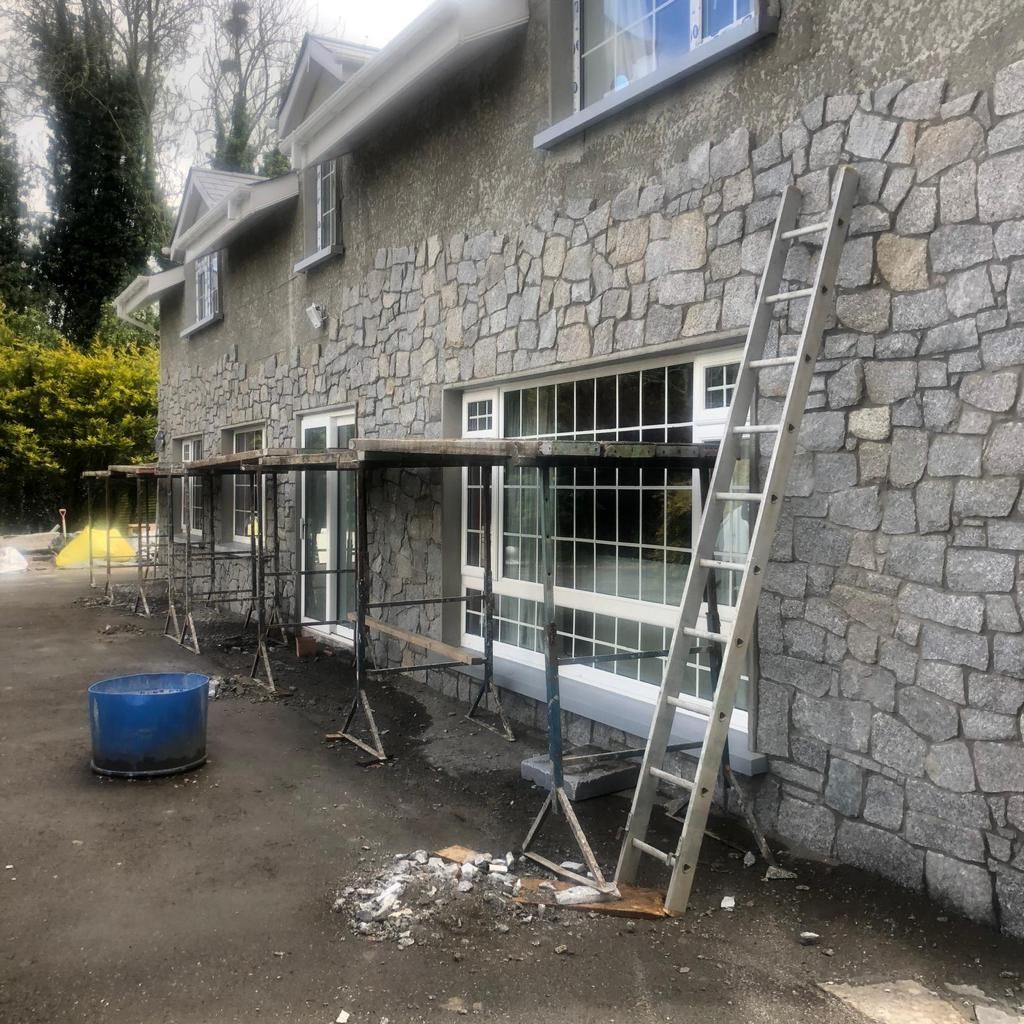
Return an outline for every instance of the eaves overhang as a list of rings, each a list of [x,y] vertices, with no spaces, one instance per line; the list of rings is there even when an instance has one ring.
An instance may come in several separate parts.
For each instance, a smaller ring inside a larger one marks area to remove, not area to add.
[[[496,47],[529,21],[529,0],[437,0],[365,64],[279,144],[281,151],[289,156],[293,167],[299,169],[348,152],[394,120],[400,113],[424,97],[427,91]]]

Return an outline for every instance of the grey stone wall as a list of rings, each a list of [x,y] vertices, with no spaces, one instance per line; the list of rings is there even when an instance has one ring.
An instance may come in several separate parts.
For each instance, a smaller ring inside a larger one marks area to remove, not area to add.
[[[770,828],[819,855],[870,868],[1018,935],[1024,935],[1024,641],[1019,617],[1023,450],[1020,380],[1024,346],[1024,61],[999,72],[986,90],[950,90],[941,77],[822,97],[805,104],[798,118],[753,138],[746,127],[693,147],[660,174],[563,200],[501,228],[426,235],[378,250],[364,275],[346,260],[302,281],[288,275],[297,232],[288,220],[266,231],[259,252],[230,252],[224,294],[245,294],[244,314],[185,343],[176,340],[175,307],[166,303],[160,423],[172,435],[202,431],[214,451],[226,426],[266,419],[270,445],[294,445],[296,417],[306,410],[352,402],[364,437],[440,435],[444,390],[516,371],[538,371],[665,345],[701,346],[713,332],[746,327],[781,190],[794,183],[803,194],[806,221],[822,217],[838,164],[850,161],[861,174],[860,194],[842,264],[836,312],[818,370],[761,609],[757,746],[772,759],[758,804]],[[439,475],[404,473],[381,477],[370,538],[379,597],[434,594],[441,574]],[[296,330],[296,313],[315,288],[332,314],[327,332],[312,340]],[[776,311],[770,351],[791,351],[803,317],[800,302]],[[800,244],[791,253],[785,276],[794,287],[808,281],[815,252]],[[783,394],[783,379],[763,374],[759,413],[768,420]],[[438,634],[437,609],[409,609],[396,620]],[[376,656],[395,661],[398,650],[382,644]]]

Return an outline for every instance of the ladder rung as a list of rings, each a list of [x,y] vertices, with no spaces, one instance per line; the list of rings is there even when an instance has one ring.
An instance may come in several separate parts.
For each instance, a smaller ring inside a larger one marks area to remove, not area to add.
[[[759,369],[791,365],[797,363],[797,356],[785,356],[783,357],[776,357],[753,360],[748,364],[749,368],[754,369]]]
[[[781,234],[781,239],[790,239],[804,236],[826,230],[829,226],[829,222],[820,222],[818,223],[786,231]]]
[[[768,304],[810,297],[814,295],[815,289],[812,287],[770,295],[764,300]]]
[[[747,568],[746,563],[732,562],[713,559],[705,559],[701,558],[700,563],[701,567],[712,569],[744,572]]]
[[[633,838],[632,843],[635,848],[670,867],[674,866],[676,859],[674,855],[666,853],[637,838]]]
[[[733,428],[733,432],[739,435],[769,433],[777,433],[780,428],[780,424],[758,424],[756,425],[746,425]]]
[[[648,770],[652,776],[656,778],[691,792],[695,788],[691,781],[659,768],[652,767]]]
[[[720,633],[716,633],[696,628],[684,627],[683,630],[684,635],[694,638],[701,639],[723,644],[728,644],[730,638],[724,634]]]
[[[762,501],[764,497],[762,493],[756,492],[735,492],[728,491],[724,492],[716,492],[715,496],[717,500],[724,501],[752,502],[756,503]]]
[[[665,700],[670,706],[709,718],[711,713],[709,702],[699,700],[698,698],[686,695],[680,695],[678,696],[666,696]]]

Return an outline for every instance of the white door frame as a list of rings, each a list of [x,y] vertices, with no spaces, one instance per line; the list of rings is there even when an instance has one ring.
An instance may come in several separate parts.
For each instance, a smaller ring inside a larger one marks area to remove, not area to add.
[[[354,530],[355,523],[347,524],[340,521],[343,514],[339,498],[339,473],[331,471],[318,470],[302,472],[299,483],[300,509],[299,532],[299,551],[300,567],[304,570],[310,567],[306,565],[307,489],[311,473],[317,473],[325,478],[326,515],[324,528],[326,552],[324,563],[331,570],[337,569],[342,551],[342,529]],[[305,448],[306,431],[326,428],[327,447],[338,447],[337,431],[339,427],[355,426],[355,409],[343,409],[311,414],[301,418],[299,426],[300,445]],[[345,578],[341,576],[328,574],[325,592],[325,613],[321,616],[308,615],[306,611],[306,582],[309,577],[302,577],[299,599],[300,607],[300,621],[332,620],[338,618],[338,590]],[[347,624],[311,625],[304,628],[319,635],[336,637],[351,643],[355,634],[352,626]]]

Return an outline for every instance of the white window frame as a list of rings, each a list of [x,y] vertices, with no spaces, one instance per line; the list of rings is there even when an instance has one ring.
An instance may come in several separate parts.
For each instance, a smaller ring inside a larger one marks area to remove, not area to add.
[[[336,160],[330,159],[317,165],[315,178],[317,183],[316,198],[316,249],[321,250],[334,246],[337,238],[337,191]],[[324,191],[328,182],[330,186],[330,205],[325,204]],[[330,229],[328,238],[324,230],[326,218]]]
[[[588,0],[574,0],[572,10],[570,58],[572,62],[571,81],[571,113],[534,136],[534,148],[549,149],[645,99],[657,92],[697,73],[706,66],[721,60],[750,45],[758,39],[777,30],[779,18],[768,10],[767,0],[752,0],[750,13],[713,36],[705,37],[703,33],[703,17],[701,0],[691,0],[691,48],[685,53],[666,61],[649,73],[587,105],[582,103],[582,4]],[[699,42],[692,44],[694,29],[699,33]]]
[[[204,514],[203,501],[203,478],[199,476],[191,476],[183,479],[179,524],[182,530],[187,531],[194,537],[201,537],[203,533],[202,519]],[[203,435],[195,435],[190,437],[182,438],[180,442],[182,465],[203,458]]]
[[[682,363],[692,363],[694,376],[692,418],[694,443],[721,439],[730,408],[706,408],[704,376],[709,368],[727,363],[738,363],[742,356],[742,346],[696,354],[642,358],[619,365],[518,380],[497,387],[463,392],[462,425],[463,437],[503,437],[504,392],[609,374],[620,374]],[[678,606],[555,586],[556,605],[673,629],[678,619]],[[542,584],[505,577],[502,544],[504,529],[503,470],[496,466],[492,471],[492,511],[491,556],[494,595],[520,598],[540,603],[543,599]],[[561,667],[560,675],[618,695],[650,701],[651,684],[586,665]],[[483,573],[481,567],[467,564],[467,470],[463,470],[460,534],[460,555],[463,589],[482,589]],[[544,654],[495,640],[495,655],[540,669],[544,667]],[[471,402],[492,399],[494,412],[491,429],[468,431],[468,411]],[[698,470],[693,471],[692,547],[695,545],[700,519]],[[482,651],[482,638],[466,632],[464,615],[461,626],[461,643],[466,647]],[[748,726],[748,712],[738,709],[733,712],[732,726],[744,732]],[[734,609],[723,602],[719,609],[722,624],[733,620]]]
[[[296,263],[292,269],[297,273],[311,270],[331,257],[344,252],[344,246],[341,240],[341,201],[339,185],[341,168],[339,158],[332,158],[313,165],[305,177],[307,194],[302,198],[305,206],[304,248],[313,247],[311,251]],[[325,186],[329,182],[330,203],[326,205],[324,196]],[[309,220],[310,214],[315,222],[310,227]],[[325,232],[325,220],[329,226],[329,232]]]
[[[229,495],[231,534],[235,543],[250,544],[251,540],[249,533],[238,534],[235,529],[238,509],[238,497],[240,488],[245,488],[245,493],[249,493],[251,482],[248,474],[236,474],[229,477],[230,483],[228,491]],[[239,439],[248,434],[252,434],[259,431],[261,435],[260,449],[266,447],[266,424],[257,423],[233,428],[229,431],[231,442],[231,453],[236,454],[246,451],[257,450],[248,445],[239,449]],[[261,488],[263,484],[262,478],[260,484]]]
[[[219,273],[220,267],[219,252],[213,252],[196,258],[195,264],[196,284],[195,290],[196,306],[196,315],[195,326],[198,327],[210,321],[220,313],[220,286]]]

